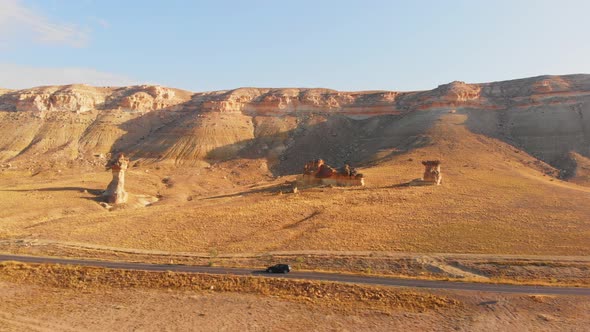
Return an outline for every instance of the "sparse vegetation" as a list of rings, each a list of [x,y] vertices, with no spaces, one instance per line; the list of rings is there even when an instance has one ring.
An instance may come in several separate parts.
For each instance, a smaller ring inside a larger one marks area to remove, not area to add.
[[[295,259],[296,265],[295,265],[297,269],[302,269],[303,263],[305,262],[305,258],[301,256],[297,256]]]
[[[82,267],[74,267],[55,265],[30,265],[18,263],[1,263],[0,268],[0,279],[5,281],[79,289],[107,287],[124,288],[132,287],[149,288],[161,288],[183,290],[249,293],[278,296],[282,298],[297,301],[310,301],[319,304],[348,308],[361,305],[365,307],[387,311],[393,308],[402,308],[415,311],[420,311],[460,306],[459,302],[451,298],[418,292],[397,290],[390,288],[352,285],[336,283],[303,281],[267,278],[245,277],[226,275],[184,274],[186,273],[132,271]]]
[[[550,182],[530,163],[534,159],[499,141],[470,133],[463,125],[464,116],[456,114],[445,117],[427,134],[438,143],[410,151],[362,170],[367,180],[366,188],[318,188],[302,190],[298,195],[274,196],[274,188],[283,184],[286,178],[260,182],[252,189],[247,186],[233,188],[231,182],[220,179],[241,163],[235,161],[221,162],[205,176],[193,176],[189,170],[177,170],[174,188],[165,188],[156,169],[149,173],[131,169],[127,177],[127,190],[132,193],[143,192],[154,196],[159,192],[163,199],[148,208],[106,211],[93,201],[93,194],[67,188],[101,188],[110,180],[108,173],[63,174],[58,179],[48,175],[43,178],[18,178],[6,173],[1,179],[5,187],[0,207],[4,230],[14,238],[30,237],[33,232],[38,238],[124,248],[186,252],[230,253],[280,251],[310,251],[436,252],[463,253],[554,255],[584,255],[590,253],[588,216],[590,207],[586,202],[590,189],[562,182]],[[442,168],[446,183],[436,187],[396,187],[422,174],[423,170],[419,160],[444,155]],[[255,174],[256,161],[239,168],[242,174]],[[210,194],[192,192],[202,185],[217,191]],[[31,203],[25,214],[20,207],[23,201]],[[195,198],[191,201],[185,200],[188,193]],[[161,172],[167,175],[172,172],[167,168]],[[468,164],[478,169],[461,167]]]

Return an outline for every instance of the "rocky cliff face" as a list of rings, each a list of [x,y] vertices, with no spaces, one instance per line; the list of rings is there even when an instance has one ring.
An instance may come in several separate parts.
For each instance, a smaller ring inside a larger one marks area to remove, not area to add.
[[[468,113],[470,117],[467,123],[473,131],[502,139],[551,163],[558,164],[572,152],[583,158],[590,157],[590,75],[546,76],[509,81],[479,84],[453,82],[429,91],[409,92],[378,91],[344,92],[326,89],[284,89],[242,88],[234,90],[198,93],[157,86],[139,86],[116,88],[79,85],[34,88],[25,90],[0,90],[0,161],[14,164],[45,160],[52,162],[63,160],[90,162],[97,156],[115,152],[126,152],[134,160],[171,163],[178,165],[197,165],[230,158],[263,158],[280,173],[290,172],[289,164],[294,164],[322,156],[329,162],[340,163],[344,160],[360,162],[372,160],[381,149],[407,149],[428,143],[424,135],[438,115],[451,110]]]

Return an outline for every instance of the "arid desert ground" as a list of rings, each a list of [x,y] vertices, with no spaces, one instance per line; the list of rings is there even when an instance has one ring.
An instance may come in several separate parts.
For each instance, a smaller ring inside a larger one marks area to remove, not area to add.
[[[203,93],[153,86],[104,88],[76,85],[0,91],[0,253],[170,264],[260,268],[283,262],[300,271],[318,271],[424,279],[588,288],[590,281],[590,75],[540,77],[482,84],[454,82],[430,91],[406,92],[377,91],[343,92],[325,89],[241,89]],[[305,281],[280,282],[272,279],[177,279],[176,273],[136,272],[6,262],[0,265],[0,331],[219,330],[336,330],[583,331],[590,323],[589,297],[400,288]],[[364,178],[365,186],[303,186],[296,184],[306,162],[320,157],[336,169],[349,162]],[[122,152],[130,159],[125,174],[126,203],[106,203],[103,193],[113,176],[104,166]],[[442,183],[438,185],[415,185],[423,175],[425,160],[440,160]]]

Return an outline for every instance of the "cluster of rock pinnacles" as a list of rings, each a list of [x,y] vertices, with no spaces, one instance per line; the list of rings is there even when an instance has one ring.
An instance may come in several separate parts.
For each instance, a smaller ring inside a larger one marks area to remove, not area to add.
[[[347,163],[340,169],[333,168],[326,164],[323,159],[318,159],[307,162],[304,167],[303,176],[299,176],[294,186],[301,185],[325,185],[348,186],[364,186],[364,176],[358,172]],[[410,186],[419,185],[440,185],[442,182],[442,178],[440,166],[441,160],[427,160],[422,162],[425,168],[422,178],[413,180],[405,184]],[[329,180],[332,182],[325,182]]]
[[[106,168],[111,170],[113,178],[102,195],[105,201],[110,204],[122,204],[127,202],[128,194],[125,190],[125,173],[129,164],[129,160],[122,152],[118,156],[107,163]],[[319,177],[344,177],[360,179],[364,176],[358,173],[346,163],[342,170],[338,171],[326,165],[323,160],[319,159],[310,162],[305,165],[304,174],[317,173]],[[442,177],[440,169],[441,160],[428,160],[421,163],[426,167],[421,181],[425,183],[440,185],[442,181]],[[322,170],[326,171],[320,172]]]

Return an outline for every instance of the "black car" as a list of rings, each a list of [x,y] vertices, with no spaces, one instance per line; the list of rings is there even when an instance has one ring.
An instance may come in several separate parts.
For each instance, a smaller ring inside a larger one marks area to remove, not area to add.
[[[268,273],[287,273],[291,271],[291,269],[289,265],[285,264],[277,264],[267,268],[266,271]]]

